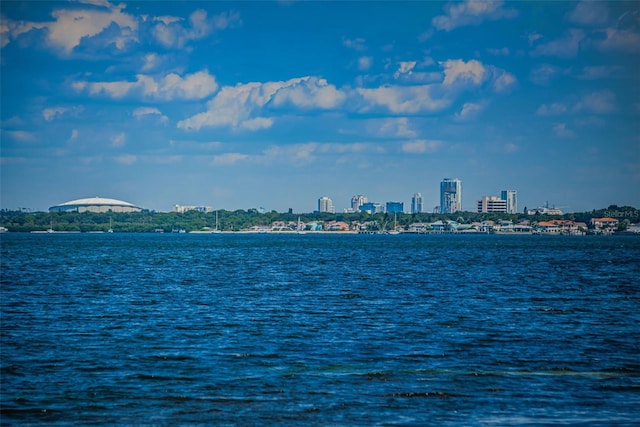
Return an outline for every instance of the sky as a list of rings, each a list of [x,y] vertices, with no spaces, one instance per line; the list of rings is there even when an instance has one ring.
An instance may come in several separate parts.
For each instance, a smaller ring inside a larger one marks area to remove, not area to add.
[[[338,213],[349,206],[352,195],[363,194],[372,202],[402,201],[408,212],[413,193],[421,193],[428,212],[439,203],[439,183],[444,177],[462,180],[462,208],[475,212],[477,199],[511,189],[518,191],[518,210],[550,204],[568,212],[588,211],[613,205],[640,207],[640,1],[577,2],[425,1],[249,2],[200,1],[122,2],[79,0],[70,2],[0,2],[0,99],[0,208],[46,211],[50,206],[74,199],[96,196],[119,199],[156,211],[171,211],[174,205],[203,205],[226,210],[261,208],[278,211],[313,212],[322,196],[330,197]]]

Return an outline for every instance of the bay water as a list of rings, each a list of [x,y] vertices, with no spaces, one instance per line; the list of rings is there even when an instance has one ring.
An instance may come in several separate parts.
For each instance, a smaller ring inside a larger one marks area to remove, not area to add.
[[[138,425],[142,426],[199,425],[640,425],[640,238],[629,236],[392,235],[252,234],[4,234],[0,237],[1,264],[0,419],[1,425]]]

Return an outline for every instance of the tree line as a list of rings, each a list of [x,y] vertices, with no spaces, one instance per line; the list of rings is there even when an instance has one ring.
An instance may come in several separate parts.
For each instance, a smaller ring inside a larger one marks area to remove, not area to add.
[[[349,213],[281,213],[274,211],[262,213],[254,209],[244,210],[208,212],[190,211],[184,213],[147,211],[126,213],[108,212],[104,213],[82,212],[59,212],[53,213],[0,210],[0,226],[16,232],[44,231],[50,228],[57,231],[91,232],[112,230],[116,232],[148,232],[161,231],[168,232],[182,230],[187,232],[216,228],[222,231],[238,231],[255,226],[268,226],[277,221],[288,223],[297,223],[298,218],[302,223],[340,221],[348,223],[370,223],[377,227],[391,227],[394,223],[406,229],[412,223],[422,222],[427,223],[438,221],[455,221],[462,224],[468,224],[487,220],[498,221],[507,220],[515,223],[522,220],[534,222],[563,219],[589,224],[592,217],[614,217],[620,221],[621,226],[640,222],[640,210],[632,207],[611,205],[607,208],[586,212],[558,215],[458,212],[451,214],[428,213],[412,214],[400,213],[396,215],[389,213],[370,214],[365,212]]]

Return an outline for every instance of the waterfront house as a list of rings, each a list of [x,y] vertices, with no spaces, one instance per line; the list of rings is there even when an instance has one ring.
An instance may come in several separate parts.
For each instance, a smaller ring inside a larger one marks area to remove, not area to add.
[[[603,217],[605,218],[592,218],[590,222],[593,227],[597,229],[599,229],[616,228],[618,225],[618,220],[613,218],[607,217]]]

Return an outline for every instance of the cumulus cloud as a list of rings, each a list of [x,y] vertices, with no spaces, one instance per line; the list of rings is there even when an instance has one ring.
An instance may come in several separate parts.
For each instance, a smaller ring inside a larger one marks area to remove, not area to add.
[[[416,61],[407,61],[403,62],[400,62],[397,70],[394,74],[394,78],[397,79],[402,75],[411,74],[417,63]]]
[[[188,42],[201,39],[209,35],[216,30],[221,30],[234,27],[241,24],[241,20],[239,14],[235,12],[226,12],[209,18],[206,11],[199,9],[190,14],[187,24],[179,18],[165,16],[155,18],[157,23],[151,30],[152,34],[158,42],[166,47],[179,48],[185,46]]]
[[[432,24],[436,29],[441,30],[449,31],[462,26],[478,25],[485,21],[490,20],[507,19],[517,17],[517,11],[513,9],[505,9],[503,6],[503,1],[465,0],[466,1],[449,3],[444,7],[445,11],[445,15],[435,16],[432,21]]]
[[[450,101],[443,98],[440,99],[432,94],[433,86],[427,85],[420,86],[387,86],[369,89],[361,88],[356,89],[357,93],[365,100],[364,112],[375,107],[382,107],[395,114],[412,114],[420,112],[431,112],[441,110],[449,105]]]
[[[46,44],[64,54],[69,54],[84,41],[101,36],[99,45],[103,47],[114,45],[118,49],[124,49],[128,43],[137,41],[138,22],[133,16],[123,12],[125,4],[115,5],[106,2],[90,2],[100,8],[57,8],[52,13],[53,21],[41,22],[10,21],[6,19],[6,37],[3,36],[3,46],[23,34],[33,30],[44,29]],[[117,31],[112,30],[117,27]]]
[[[567,113],[579,113],[602,114],[608,114],[616,111],[616,96],[611,90],[600,90],[582,96],[574,102],[568,104],[564,103],[560,103],[544,104],[539,107],[536,114],[542,116],[548,116],[559,115]]]
[[[597,91],[584,96],[573,106],[573,111],[578,112],[587,112],[597,114],[605,114],[613,112],[616,110],[616,96],[611,90],[603,90],[601,91]]]
[[[158,108],[152,107],[139,107],[134,110],[132,114],[134,118],[141,119],[146,116],[158,116],[161,122],[168,122],[168,117],[162,114]]]
[[[594,26],[605,25],[609,20],[609,10],[605,2],[597,1],[583,1],[585,0],[579,2],[573,10],[567,14],[567,19],[572,23],[585,26]]]
[[[545,43],[540,44],[534,48],[530,55],[535,56],[553,56],[563,58],[573,58],[577,56],[580,46],[581,41],[584,40],[586,35],[584,31],[577,29],[568,29],[562,38]]]
[[[459,121],[463,121],[470,120],[474,118],[485,108],[485,104],[481,103],[464,103],[460,111],[455,115],[455,119]]]
[[[414,141],[409,141],[402,144],[402,151],[408,153],[420,154],[434,152],[438,150],[442,145],[442,141],[430,140],[412,140]]]
[[[401,117],[397,118],[385,119],[380,124],[373,129],[373,133],[377,135],[384,136],[388,136],[398,138],[415,137],[416,133],[410,126],[409,119],[406,117]]]
[[[444,68],[445,77],[443,83],[446,86],[451,85],[457,82],[469,82],[478,85],[484,81],[486,73],[486,70],[482,63],[476,60],[470,60],[466,62],[460,59],[450,60],[440,63]]]
[[[598,49],[605,52],[611,50],[626,52],[631,53],[636,53],[640,52],[640,32],[637,32],[630,29],[625,29],[609,28],[605,30],[605,36],[604,40],[597,41],[596,45]]]
[[[122,98],[128,96],[134,96],[162,100],[185,99],[202,99],[214,93],[218,87],[214,77],[206,71],[202,71],[191,74],[182,77],[174,73],[167,74],[163,77],[154,77],[142,74],[138,74],[135,81],[96,82],[78,81],[71,85],[77,91],[86,91],[92,95],[103,95],[113,98]]]
[[[552,129],[553,132],[556,136],[564,138],[572,138],[575,136],[575,132],[568,128],[566,124],[564,123],[559,123],[555,125],[554,125]]]
[[[66,107],[53,107],[51,108],[47,108],[43,110],[42,115],[43,113],[43,118],[47,121],[51,121],[58,116],[62,115],[70,110],[70,108]]]
[[[290,104],[296,107],[305,108],[311,108],[332,109],[339,105],[345,100],[346,96],[342,91],[338,90],[335,86],[330,84],[324,79],[313,77],[307,77],[302,79],[290,81],[290,84],[284,85],[276,90],[273,96],[272,102],[274,106],[280,106],[286,104]]]
[[[207,111],[197,114],[178,123],[178,128],[185,130],[198,130],[203,127],[226,126],[254,131],[272,126],[274,120],[260,115],[261,111],[266,108],[268,103],[270,108],[281,108],[292,107],[305,110],[322,109],[332,109],[344,102],[346,95],[324,79],[313,77],[293,78],[287,81],[240,84],[234,86],[223,87],[217,95],[207,103]]]

